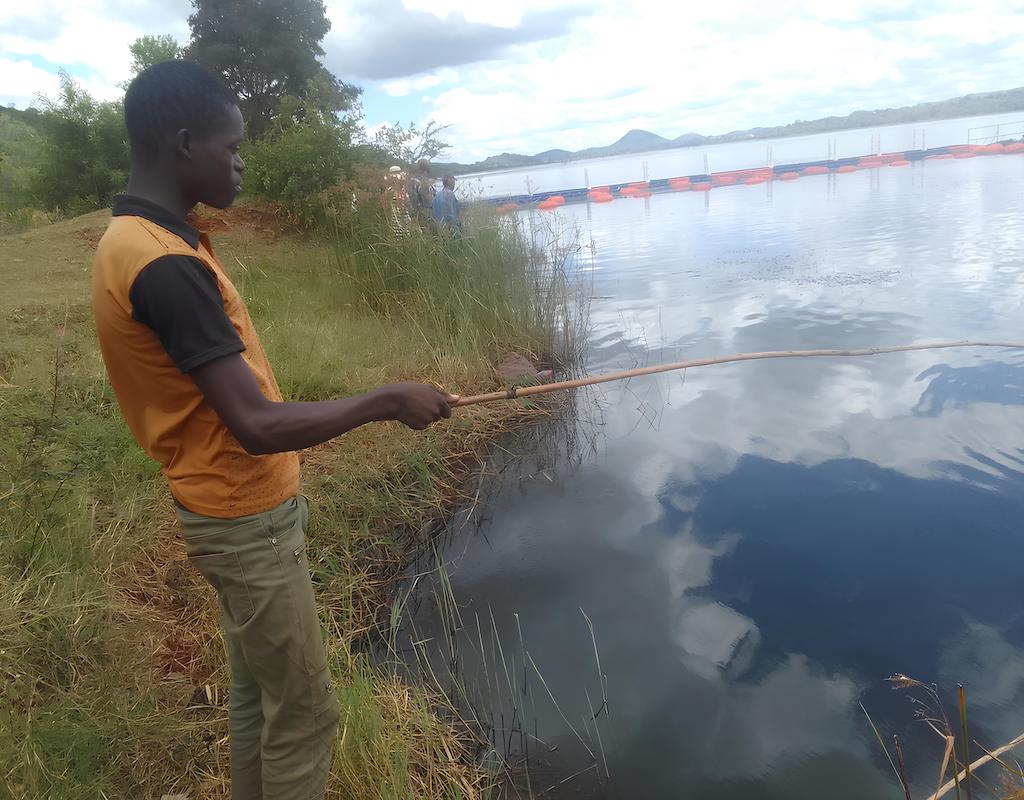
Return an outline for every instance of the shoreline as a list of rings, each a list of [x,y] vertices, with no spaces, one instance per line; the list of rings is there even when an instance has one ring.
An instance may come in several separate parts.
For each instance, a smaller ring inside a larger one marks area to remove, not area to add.
[[[129,437],[106,382],[87,303],[92,251],[110,213],[102,211],[0,238],[0,255],[13,266],[8,281],[23,287],[18,296],[4,296],[0,360],[0,476],[13,492],[0,496],[0,515],[15,523],[5,533],[0,618],[6,641],[0,669],[17,677],[10,685],[12,715],[1,726],[0,766],[15,779],[15,796],[134,796],[139,793],[227,797],[226,667],[212,592],[186,562],[163,477]],[[328,798],[373,798],[413,786],[421,797],[478,796],[487,776],[473,761],[470,743],[429,686],[406,686],[393,674],[371,667],[364,642],[379,635],[404,565],[426,544],[429,527],[464,499],[463,484],[484,448],[502,433],[549,413],[508,403],[457,411],[451,420],[418,433],[391,422],[367,426],[303,453],[303,490],[312,500],[309,559],[343,711]],[[395,379],[433,380],[459,393],[496,384],[490,360],[474,360],[473,349],[437,360],[434,341],[416,334],[420,323],[346,304],[336,254],[323,239],[268,234],[259,223],[219,233],[213,244],[250,308],[286,397],[300,399],[352,394]]]

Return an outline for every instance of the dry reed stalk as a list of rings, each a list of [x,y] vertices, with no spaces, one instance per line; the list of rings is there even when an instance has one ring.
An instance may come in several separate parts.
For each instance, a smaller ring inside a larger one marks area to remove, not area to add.
[[[451,403],[451,407],[461,407],[500,400],[508,400],[571,389],[640,376],[712,365],[755,360],[808,357],[857,357],[891,353],[965,347],[998,347],[1010,349],[1024,349],[1024,343],[957,341],[902,345],[888,347],[842,350],[826,349],[752,352],[678,362],[650,367],[639,368],[608,374],[533,386],[515,387],[506,390],[471,396],[461,397]]]
[[[1010,742],[984,756],[978,758],[969,765],[969,770],[973,772],[1004,753],[1024,743],[1024,732]],[[955,780],[950,780],[937,791],[926,800],[938,800],[954,788]],[[964,778],[968,772],[967,768],[957,774],[956,779],[959,780]]]

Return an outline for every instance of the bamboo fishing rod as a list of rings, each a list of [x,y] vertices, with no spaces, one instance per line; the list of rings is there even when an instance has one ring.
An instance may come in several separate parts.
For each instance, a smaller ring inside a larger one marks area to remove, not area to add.
[[[453,408],[501,400],[508,400],[572,389],[640,376],[719,364],[767,359],[814,357],[857,357],[891,353],[967,347],[995,347],[1009,349],[1024,349],[1024,343],[1002,342],[955,341],[843,350],[828,349],[773,351],[742,353],[725,356],[684,361],[539,385],[513,387],[506,390],[459,398],[450,404]]]

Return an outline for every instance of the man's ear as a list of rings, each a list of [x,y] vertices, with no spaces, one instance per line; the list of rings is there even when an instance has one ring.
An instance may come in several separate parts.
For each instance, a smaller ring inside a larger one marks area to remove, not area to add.
[[[175,152],[191,160],[192,137],[190,132],[186,129],[180,129],[175,136]]]

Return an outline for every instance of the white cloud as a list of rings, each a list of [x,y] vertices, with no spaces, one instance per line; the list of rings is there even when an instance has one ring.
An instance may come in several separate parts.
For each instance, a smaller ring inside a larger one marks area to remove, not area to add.
[[[52,93],[57,85],[56,66],[64,67],[98,100],[116,99],[122,92],[118,85],[130,77],[130,61],[129,44],[141,35],[170,33],[182,41],[186,38],[188,5],[177,0],[172,4],[141,1],[132,4],[130,9],[121,9],[122,0],[78,0],[73,4],[56,0],[41,0],[35,3],[6,7],[0,17],[0,58],[32,66],[30,59],[41,60],[55,66],[46,69],[36,66],[30,71],[20,66],[18,91],[7,88],[14,80],[5,74],[0,87],[0,101],[25,105],[38,93]],[[168,19],[168,12],[172,6],[180,6],[180,16]]]
[[[56,75],[34,66],[30,61],[23,59],[17,61],[0,57],[0,100],[21,107],[29,105],[35,101],[36,94],[41,92],[48,95],[54,95],[59,87],[59,81]]]
[[[907,104],[965,93],[1013,87],[1021,82],[1016,67],[1024,50],[1024,3],[1019,0],[852,0],[842,3],[801,0],[738,0],[694,5],[643,0],[507,0],[499,4],[467,0],[397,0],[384,5],[348,0],[330,0],[327,10],[333,27],[324,44],[328,66],[357,63],[344,55],[370,40],[384,44],[359,58],[390,79],[374,84],[389,98],[410,98],[412,113],[453,126],[446,132],[456,158],[475,159],[503,151],[534,152],[552,147],[578,148],[609,143],[634,126],[671,137],[690,130],[712,133],[874,107]],[[116,97],[129,71],[128,44],[139,35],[168,33],[187,40],[188,0],[41,0],[0,9],[0,58],[19,67],[6,70],[0,90],[0,102],[23,104],[38,92],[53,91],[55,65],[66,66],[100,99]],[[422,51],[415,58],[405,51],[414,45]]]
[[[453,70],[442,70],[413,78],[403,78],[383,82],[380,87],[386,94],[396,97],[401,97],[426,90],[434,87],[447,80],[451,80],[456,76]]]
[[[608,0],[591,16],[578,19],[564,39],[522,45],[502,61],[460,67],[456,87],[440,92],[426,115],[453,126],[449,135],[460,156],[474,158],[503,151],[532,152],[549,147],[577,148],[611,142],[631,127],[643,127],[670,137],[691,130],[713,133],[855,110],[944,98],[962,92],[1009,88],[1021,82],[1010,59],[967,57],[961,48],[999,43],[1024,34],[1020,3],[987,4],[947,3],[933,11],[911,3],[858,2],[834,4],[792,2],[768,5],[743,0],[694,8],[650,2],[627,6]]]

